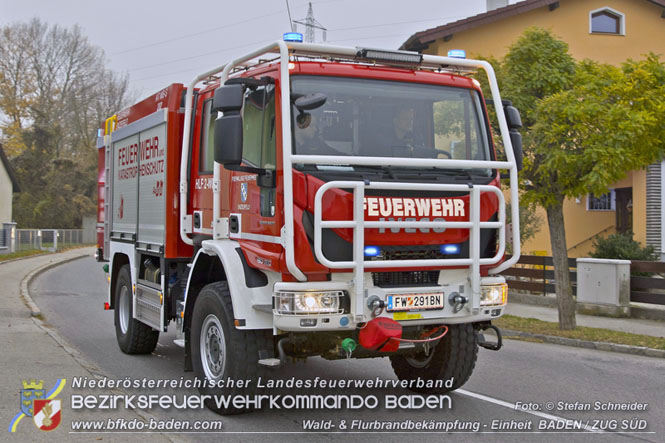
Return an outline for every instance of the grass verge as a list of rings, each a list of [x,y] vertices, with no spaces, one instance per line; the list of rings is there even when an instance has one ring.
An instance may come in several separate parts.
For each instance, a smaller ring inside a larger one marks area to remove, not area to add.
[[[0,255],[0,262],[14,259],[19,258],[48,253],[48,251],[34,250],[26,250],[5,254]]]
[[[574,330],[570,331],[563,331],[559,329],[558,323],[542,321],[537,319],[518,317],[510,315],[505,315],[500,318],[491,322],[500,328],[536,334],[555,336],[598,342],[604,342],[634,346],[646,347],[656,349],[665,350],[665,338],[635,334],[606,329],[585,327],[579,326]]]
[[[53,253],[49,251],[35,250],[26,250],[22,251],[18,251],[13,253],[5,254],[0,255],[0,262],[26,257],[45,254],[49,254]],[[69,243],[66,247],[59,248],[57,252],[63,252],[72,249],[84,248],[85,247],[94,246],[94,244],[78,244],[74,245]]]

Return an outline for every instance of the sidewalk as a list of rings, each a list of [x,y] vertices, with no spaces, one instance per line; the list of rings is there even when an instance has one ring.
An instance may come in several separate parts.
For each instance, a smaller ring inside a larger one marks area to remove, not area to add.
[[[36,269],[84,256],[91,256],[94,252],[94,248],[87,247],[54,254],[41,255],[4,263],[0,263],[0,338],[0,366],[2,370],[0,381],[0,433],[2,441],[22,441],[45,442],[71,440],[76,441],[90,441],[91,435],[69,435],[71,421],[80,419],[103,420],[121,415],[114,411],[106,414],[73,411],[70,406],[71,390],[68,382],[75,376],[95,377],[95,365],[87,365],[83,357],[74,358],[72,353],[77,354],[66,343],[58,341],[59,337],[45,325],[41,319],[31,317],[30,310],[21,296],[21,285],[29,274]],[[55,397],[62,401],[62,424],[50,432],[44,432],[37,429],[31,417],[23,417],[16,427],[16,432],[12,433],[8,432],[11,421],[20,410],[20,391],[22,387],[22,380],[44,380],[44,388],[47,393],[55,386],[58,379],[68,379],[64,389]],[[132,441],[132,435],[106,434],[103,441]],[[171,441],[162,434],[141,435],[142,441]]]
[[[582,326],[607,329],[618,331],[651,336],[665,338],[665,322],[626,318],[618,318],[595,316],[576,314],[576,321],[578,326]],[[512,302],[509,301],[507,307],[506,314],[519,317],[532,318],[545,321],[558,323],[558,312],[557,308],[523,304]]]

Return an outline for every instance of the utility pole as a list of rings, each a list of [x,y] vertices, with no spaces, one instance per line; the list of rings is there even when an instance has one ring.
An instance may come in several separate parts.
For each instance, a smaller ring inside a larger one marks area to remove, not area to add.
[[[310,43],[314,43],[316,39],[315,36],[315,30],[317,29],[322,31],[322,39],[324,43],[326,40],[327,28],[326,28],[314,18],[312,3],[309,3],[308,12],[306,18],[299,20],[294,20],[293,23],[300,24],[305,26],[305,30],[304,41]]]

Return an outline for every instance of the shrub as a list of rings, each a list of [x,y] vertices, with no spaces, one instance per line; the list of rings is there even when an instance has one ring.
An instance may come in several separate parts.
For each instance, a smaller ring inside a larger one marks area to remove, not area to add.
[[[594,250],[590,255],[595,258],[618,259],[631,260],[656,261],[656,255],[653,246],[642,247],[639,243],[632,238],[632,233],[625,234],[621,233],[617,233],[604,237],[597,237],[593,243]]]

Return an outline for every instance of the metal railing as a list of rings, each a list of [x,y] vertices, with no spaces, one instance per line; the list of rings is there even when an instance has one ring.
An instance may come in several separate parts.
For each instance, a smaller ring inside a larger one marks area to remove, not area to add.
[[[56,251],[70,246],[83,244],[83,229],[16,229],[16,242],[15,240],[16,251],[35,250]]]

